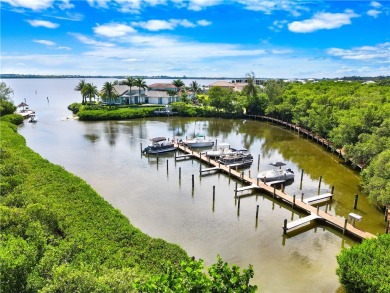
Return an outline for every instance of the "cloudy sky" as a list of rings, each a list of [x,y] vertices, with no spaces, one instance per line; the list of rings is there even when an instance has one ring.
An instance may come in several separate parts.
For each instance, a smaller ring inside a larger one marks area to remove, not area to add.
[[[270,0],[266,1],[254,0],[37,0],[1,0],[1,72],[19,74],[124,75],[214,77],[242,77],[252,71],[256,77],[279,78],[310,78],[390,75],[390,1],[370,1]]]

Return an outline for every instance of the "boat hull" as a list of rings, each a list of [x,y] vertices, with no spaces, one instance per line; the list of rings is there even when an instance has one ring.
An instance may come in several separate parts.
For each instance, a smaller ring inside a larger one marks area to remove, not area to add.
[[[260,172],[257,177],[259,179],[266,182],[282,180],[288,181],[286,180],[293,180],[295,175],[292,171],[280,170],[276,171],[272,170],[270,171],[268,171]]]
[[[148,154],[158,154],[170,152],[176,151],[177,147],[173,146],[171,147],[156,148],[150,147],[146,147],[143,151],[143,153]]]

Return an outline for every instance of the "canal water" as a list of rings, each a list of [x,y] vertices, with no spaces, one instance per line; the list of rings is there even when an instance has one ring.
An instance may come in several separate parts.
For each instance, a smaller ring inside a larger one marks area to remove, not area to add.
[[[35,124],[27,123],[18,130],[26,139],[27,145],[50,161],[63,167],[86,181],[111,204],[129,218],[130,222],[147,234],[178,244],[186,250],[188,254],[204,260],[206,266],[214,264],[219,254],[226,262],[245,268],[252,263],[255,273],[252,283],[258,285],[261,292],[343,292],[335,272],[337,265],[336,256],[343,247],[349,247],[357,243],[330,227],[310,225],[288,236],[283,235],[283,220],[297,220],[302,214],[262,193],[246,192],[240,203],[240,210],[234,195],[236,181],[223,174],[213,173],[199,176],[199,162],[195,160],[175,161],[172,153],[158,158],[141,156],[140,149],[148,144],[150,138],[158,136],[181,138],[195,134],[201,134],[220,143],[227,142],[234,146],[247,148],[254,157],[254,164],[244,171],[256,176],[258,172],[273,168],[269,164],[276,161],[282,161],[296,173],[295,181],[285,187],[286,194],[308,197],[318,195],[319,177],[323,176],[319,192],[326,193],[334,186],[334,199],[330,205],[321,205],[320,209],[344,219],[351,211],[360,214],[364,219],[355,226],[374,234],[383,232],[385,228],[382,214],[369,204],[359,188],[360,176],[327,150],[293,132],[271,124],[248,120],[234,120],[169,117],[123,121],[83,122],[70,118],[71,114],[65,107],[71,103],[80,100],[79,93],[73,91],[78,79],[4,80],[14,91],[14,103],[18,104],[26,99],[31,109],[36,110],[39,121]],[[353,210],[354,194],[359,194],[358,209]],[[99,86],[106,80],[86,80]],[[304,168],[302,189],[300,185],[300,175]],[[195,185],[192,190],[192,177],[194,173]],[[256,221],[256,209],[259,205],[259,215]],[[212,197],[215,185],[215,203]],[[179,180],[179,167],[182,172]]]

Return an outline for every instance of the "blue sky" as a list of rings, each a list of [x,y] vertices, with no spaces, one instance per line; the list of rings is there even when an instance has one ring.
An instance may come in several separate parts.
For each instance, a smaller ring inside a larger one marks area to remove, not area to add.
[[[252,71],[256,77],[277,78],[331,78],[357,75],[362,76],[390,75],[390,1],[323,1],[271,0],[267,1],[247,0],[33,0],[1,0],[1,72],[19,74],[122,75],[224,77],[242,77]]]

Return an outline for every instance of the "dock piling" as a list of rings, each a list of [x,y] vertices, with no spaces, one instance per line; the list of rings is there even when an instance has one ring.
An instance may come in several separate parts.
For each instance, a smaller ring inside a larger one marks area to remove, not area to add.
[[[322,174],[319,179],[318,192],[318,196],[320,193],[320,191],[322,179]]]
[[[302,185],[303,179],[304,169],[302,169],[301,172],[300,186],[300,189],[302,189]]]
[[[301,202],[303,202],[304,193],[301,193]]]
[[[346,229],[348,221],[346,218],[344,221],[343,234],[344,236],[346,232]]]
[[[238,186],[237,181],[235,184],[235,197],[237,197],[237,194],[238,190],[237,192]]]
[[[181,179],[181,167],[179,167],[179,182]]]
[[[169,169],[168,165],[169,167],[168,162],[168,158],[166,161],[166,165],[167,175],[169,171]]]
[[[192,189],[194,189],[194,174],[192,174]]]
[[[257,170],[259,170],[260,162],[260,153],[258,156],[258,161]]]
[[[296,196],[294,193],[293,198],[292,207],[294,210]]]
[[[287,221],[289,220],[285,219],[284,220],[284,224],[283,229],[285,235],[287,232]]]
[[[213,203],[215,200],[215,184],[213,187]]]
[[[140,149],[141,155],[142,157],[142,149],[143,151],[142,145],[142,141],[140,144]]]
[[[353,209],[356,209],[357,208],[358,198],[358,194],[355,194],[354,205]]]
[[[256,221],[258,219],[259,207],[259,205],[257,205],[256,212]]]

